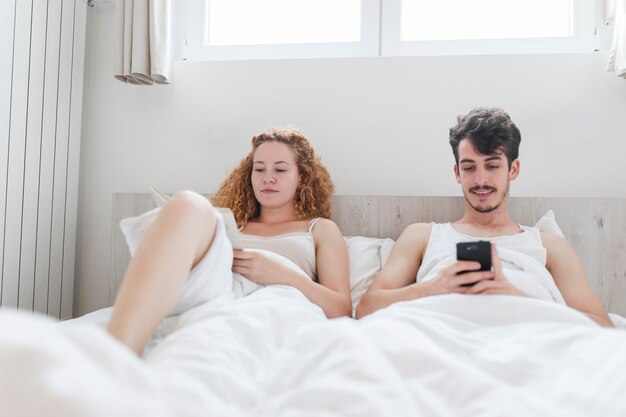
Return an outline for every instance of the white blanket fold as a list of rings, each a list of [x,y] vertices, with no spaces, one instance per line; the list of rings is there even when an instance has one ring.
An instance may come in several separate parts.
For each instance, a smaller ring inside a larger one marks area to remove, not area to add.
[[[498,250],[498,254],[504,265],[509,265],[515,268],[505,268],[504,273],[509,281],[510,281],[523,292],[532,297],[540,299],[547,299],[563,305],[566,304],[561,293],[556,285],[552,276],[545,266],[536,261],[533,257],[527,255],[519,251],[502,248]]]

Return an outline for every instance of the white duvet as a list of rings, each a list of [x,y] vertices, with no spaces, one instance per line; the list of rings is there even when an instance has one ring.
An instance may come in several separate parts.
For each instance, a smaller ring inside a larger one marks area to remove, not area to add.
[[[626,416],[626,330],[600,329],[582,314],[552,302],[519,297],[447,295],[400,303],[357,321],[350,319],[326,320],[321,310],[295,289],[277,286],[265,288],[229,305],[208,304],[189,311],[168,326],[167,332],[141,360],[108,336],[101,326],[78,322],[63,324],[23,313],[0,311],[0,416],[134,416],[542,416]]]

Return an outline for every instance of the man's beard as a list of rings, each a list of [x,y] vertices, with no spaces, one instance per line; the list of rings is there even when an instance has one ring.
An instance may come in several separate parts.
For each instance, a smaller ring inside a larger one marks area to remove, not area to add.
[[[509,187],[510,183],[507,183],[507,187],[505,192],[499,202],[493,206],[480,207],[472,204],[468,195],[474,191],[479,190],[493,190],[496,195],[498,190],[494,187],[474,187],[470,189],[466,194],[464,191],[464,196],[467,202],[476,212],[483,213],[489,213],[499,208],[504,200],[507,196],[509,191]]]

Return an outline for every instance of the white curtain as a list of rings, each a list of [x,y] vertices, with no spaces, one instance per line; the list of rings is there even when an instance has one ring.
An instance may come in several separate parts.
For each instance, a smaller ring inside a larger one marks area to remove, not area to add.
[[[171,59],[171,7],[170,0],[116,0],[117,52],[117,62],[115,72],[115,78],[128,83],[146,85],[170,83]]]
[[[626,78],[626,0],[614,0],[607,2],[608,20],[613,20],[614,30],[613,43],[609,54],[608,71],[615,71],[618,77]]]

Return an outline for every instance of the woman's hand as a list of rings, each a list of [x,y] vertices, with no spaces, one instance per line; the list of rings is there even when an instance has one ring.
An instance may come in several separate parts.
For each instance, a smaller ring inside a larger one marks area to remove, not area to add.
[[[493,279],[479,282],[472,286],[467,290],[466,294],[500,294],[522,296],[527,296],[507,280],[503,272],[502,266],[497,251],[496,245],[492,242],[491,246],[492,262],[494,275]]]
[[[295,271],[279,263],[262,253],[254,251],[248,251],[240,249],[234,251],[234,255],[232,271],[240,274],[251,281],[261,285],[278,284],[288,284],[289,280],[288,278],[293,275]]]

